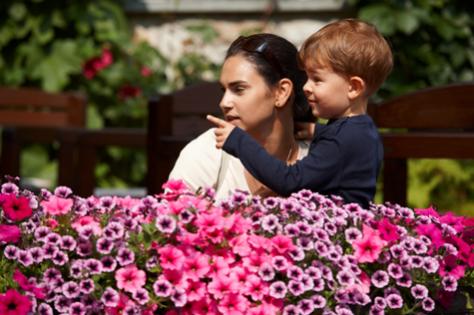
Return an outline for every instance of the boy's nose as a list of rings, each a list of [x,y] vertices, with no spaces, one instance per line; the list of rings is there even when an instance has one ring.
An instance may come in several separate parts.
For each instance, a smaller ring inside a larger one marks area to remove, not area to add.
[[[303,87],[303,91],[306,97],[307,95],[307,97],[312,94],[311,91],[310,84],[309,80],[307,80]]]

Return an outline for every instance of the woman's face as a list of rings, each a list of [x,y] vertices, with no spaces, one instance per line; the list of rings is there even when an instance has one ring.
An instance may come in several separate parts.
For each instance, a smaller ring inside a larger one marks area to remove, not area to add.
[[[270,130],[273,121],[275,116],[275,95],[262,76],[257,71],[254,65],[241,55],[235,55],[226,59],[222,68],[220,79],[224,92],[220,105],[226,120],[236,126],[237,126],[250,133],[263,135]]]

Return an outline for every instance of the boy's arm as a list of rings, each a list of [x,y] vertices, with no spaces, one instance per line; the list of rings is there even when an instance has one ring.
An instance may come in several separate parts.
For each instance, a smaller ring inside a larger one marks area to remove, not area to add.
[[[305,188],[315,191],[326,191],[332,189],[334,185],[337,185],[338,180],[337,176],[341,173],[340,145],[336,139],[329,139],[321,138],[317,144],[312,143],[308,156],[292,165],[288,165],[284,162],[272,156],[249,135],[239,128],[234,128],[224,143],[223,149],[227,152],[239,158],[245,167],[253,176],[278,194],[285,196]]]
[[[312,143],[308,156],[289,166],[284,162],[272,156],[257,142],[244,131],[221,119],[208,115],[207,119],[216,125],[214,132],[216,137],[216,147],[221,148],[240,159],[245,168],[258,180],[278,194],[286,196],[305,188],[317,191],[326,191],[332,189],[338,184],[339,178],[337,178],[341,172],[341,159],[340,144],[335,138],[328,139],[321,137],[318,141],[317,145]]]

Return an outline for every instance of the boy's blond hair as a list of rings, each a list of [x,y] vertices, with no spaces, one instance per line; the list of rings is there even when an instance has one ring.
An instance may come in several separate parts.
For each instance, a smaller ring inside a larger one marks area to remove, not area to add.
[[[393,66],[393,59],[391,50],[389,44],[373,25],[356,19],[344,19],[328,24],[309,37],[303,44],[299,54],[302,64],[306,67],[328,67],[333,71],[339,74],[347,77],[354,76],[359,76],[365,81],[366,87],[366,96],[369,96],[375,92],[385,80],[388,75],[391,71]]]

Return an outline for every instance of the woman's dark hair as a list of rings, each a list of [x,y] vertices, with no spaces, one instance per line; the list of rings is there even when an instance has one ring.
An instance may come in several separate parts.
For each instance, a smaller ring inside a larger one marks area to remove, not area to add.
[[[277,82],[283,78],[289,78],[293,83],[293,90],[295,97],[295,104],[293,107],[293,116],[295,121],[314,121],[315,119],[312,114],[303,91],[303,86],[307,79],[305,72],[300,68],[298,60],[298,52],[295,46],[287,40],[277,35],[265,33],[260,33],[248,36],[241,36],[234,41],[228,49],[225,59],[237,55],[241,55],[254,64],[257,70],[269,86],[274,86]]]

